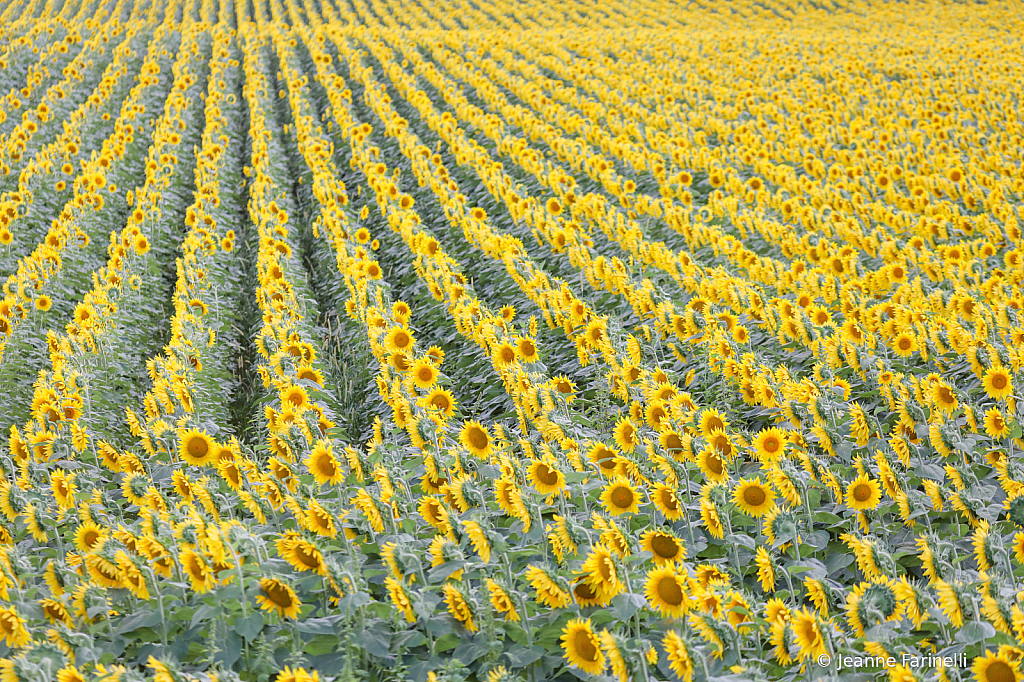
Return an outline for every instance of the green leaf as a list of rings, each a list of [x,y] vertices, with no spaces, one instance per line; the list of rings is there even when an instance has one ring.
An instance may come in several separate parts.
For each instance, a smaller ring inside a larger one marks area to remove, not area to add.
[[[356,637],[356,641],[372,655],[382,659],[390,654],[391,634],[388,624],[381,621],[372,624],[359,633]]]
[[[455,633],[449,632],[438,639],[435,644],[435,651],[441,652],[453,649],[457,646],[461,639],[459,635]]]
[[[641,595],[633,593],[622,593],[613,598],[612,603],[612,612],[616,619],[622,622],[628,621],[635,613],[646,605],[646,599]]]
[[[959,629],[954,640],[969,645],[988,640],[996,635],[996,630],[991,624],[984,622],[969,622]]]
[[[247,617],[239,617],[235,619],[234,626],[235,632],[251,643],[258,636],[264,625],[264,619],[263,614],[257,611],[251,614]]]
[[[755,550],[755,542],[753,538],[747,535],[739,534],[733,534],[726,536],[725,540],[730,543],[737,544],[747,548],[751,550]]]
[[[159,625],[162,621],[159,613],[151,611],[139,611],[123,619],[117,631],[120,634],[126,634],[144,628],[150,628]]]
[[[513,668],[523,668],[540,659],[544,652],[544,648],[536,645],[529,648],[521,647],[517,647],[504,652],[504,655],[508,660],[509,665]]]

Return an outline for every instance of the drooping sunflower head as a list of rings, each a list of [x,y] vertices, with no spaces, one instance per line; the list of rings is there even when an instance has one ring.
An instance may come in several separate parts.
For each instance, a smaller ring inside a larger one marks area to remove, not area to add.
[[[282,617],[297,618],[302,604],[293,589],[286,583],[276,578],[264,578],[260,580],[260,592],[256,596],[256,600],[264,611],[275,611]]]

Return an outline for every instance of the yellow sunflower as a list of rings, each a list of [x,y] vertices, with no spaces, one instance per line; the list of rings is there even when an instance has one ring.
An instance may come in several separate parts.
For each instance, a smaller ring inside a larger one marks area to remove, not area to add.
[[[659,482],[654,484],[650,494],[655,507],[669,520],[674,521],[683,517],[683,508],[675,492],[675,488],[664,483]]]
[[[422,357],[414,361],[410,369],[409,374],[414,385],[419,388],[424,389],[430,388],[436,382],[439,375],[438,371],[428,357]]]
[[[878,480],[869,478],[866,474],[861,474],[846,487],[846,505],[852,509],[859,511],[871,510],[878,506],[881,500],[880,486]]]
[[[426,395],[420,399],[420,406],[434,409],[440,412],[445,418],[449,418],[454,414],[456,406],[456,402],[453,395],[449,390],[435,387]]]
[[[1020,682],[1021,676],[1019,668],[1020,664],[1019,659],[1014,659],[1002,652],[986,651],[984,655],[975,657],[971,669],[977,682]]]
[[[561,641],[565,659],[572,665],[591,675],[597,675],[603,672],[606,664],[605,657],[601,651],[599,639],[594,632],[589,618],[585,620],[579,619],[571,619],[562,631]]]
[[[617,422],[614,431],[614,437],[617,445],[623,450],[632,453],[639,441],[639,436],[636,428],[632,420],[628,417],[624,417]]]
[[[542,494],[549,495],[558,493],[566,488],[566,480],[564,475],[551,461],[532,460],[528,468],[528,473],[529,479],[533,486]]]
[[[768,463],[774,461],[785,452],[785,448],[788,441],[787,435],[783,430],[773,427],[760,431],[752,444],[759,460],[764,463]]]
[[[686,576],[679,573],[673,563],[655,568],[648,572],[645,593],[651,608],[667,617],[678,618],[684,615],[689,609],[689,600],[687,594],[687,585]]]
[[[616,516],[625,513],[639,513],[639,495],[626,478],[619,476],[614,479],[605,487],[601,496],[601,500],[606,510],[611,514]]]
[[[302,605],[293,589],[286,583],[278,579],[265,577],[260,580],[260,591],[255,598],[261,609],[268,611],[275,611],[282,617],[298,618],[300,609]]]
[[[486,427],[477,421],[472,420],[465,423],[460,432],[459,439],[463,446],[473,454],[478,457],[483,459],[488,457],[492,450],[492,439]]]
[[[760,482],[759,477],[752,479],[744,479],[740,480],[733,492],[733,501],[741,510],[750,515],[759,518],[768,513],[774,506],[774,500],[775,494],[771,487]]]
[[[1011,376],[1009,372],[1000,366],[996,366],[987,370],[983,377],[982,384],[988,396],[994,399],[1004,399],[1013,394],[1013,388]]]
[[[516,622],[520,620],[520,616],[516,610],[511,598],[502,586],[492,579],[488,578],[487,583],[492,607],[499,613],[503,615],[504,619],[509,622]]]
[[[681,561],[685,558],[685,548],[682,541],[670,531],[662,529],[648,529],[641,536],[641,545],[644,550],[652,553],[654,562],[659,566]]]
[[[686,682],[692,682],[694,674],[694,667],[686,642],[674,630],[670,630],[664,636],[662,643],[669,661],[669,667],[678,677]]]
[[[179,455],[183,461],[194,466],[202,466],[213,463],[215,452],[215,444],[212,438],[204,432],[189,428],[178,433],[179,443]]]
[[[327,441],[319,440],[315,444],[305,462],[308,469],[318,484],[339,484],[345,477],[342,469],[334,455],[331,444]]]

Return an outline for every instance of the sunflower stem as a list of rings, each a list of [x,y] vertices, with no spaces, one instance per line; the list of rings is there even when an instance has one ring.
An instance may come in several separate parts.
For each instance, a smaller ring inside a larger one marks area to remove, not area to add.
[[[789,590],[789,596],[792,601],[794,605],[796,604],[795,593],[790,573],[788,569],[783,569],[784,574],[786,578],[787,583]]]
[[[733,559],[737,574],[737,575],[742,583],[743,575],[742,566],[739,559],[737,544],[735,542],[731,542]],[[723,514],[728,536],[733,535],[731,520],[731,510],[730,510]]]
[[[164,607],[158,581],[157,581],[154,570],[151,566],[146,566],[152,579],[157,598],[159,610],[161,618],[161,640],[164,647],[168,647],[167,636],[167,620],[165,616]],[[243,614],[244,612],[244,604],[243,606]]]

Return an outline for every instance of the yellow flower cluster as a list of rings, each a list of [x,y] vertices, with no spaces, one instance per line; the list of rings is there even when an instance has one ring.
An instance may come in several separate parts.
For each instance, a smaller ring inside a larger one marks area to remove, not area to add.
[[[1012,57],[1024,24],[1014,6],[838,1],[829,3],[497,0],[168,0],[164,2],[0,0],[0,428],[0,679],[82,680],[177,679],[480,679],[778,679],[845,675],[850,655],[887,661],[890,680],[1012,682],[1024,676],[1024,295],[1021,78]]]

